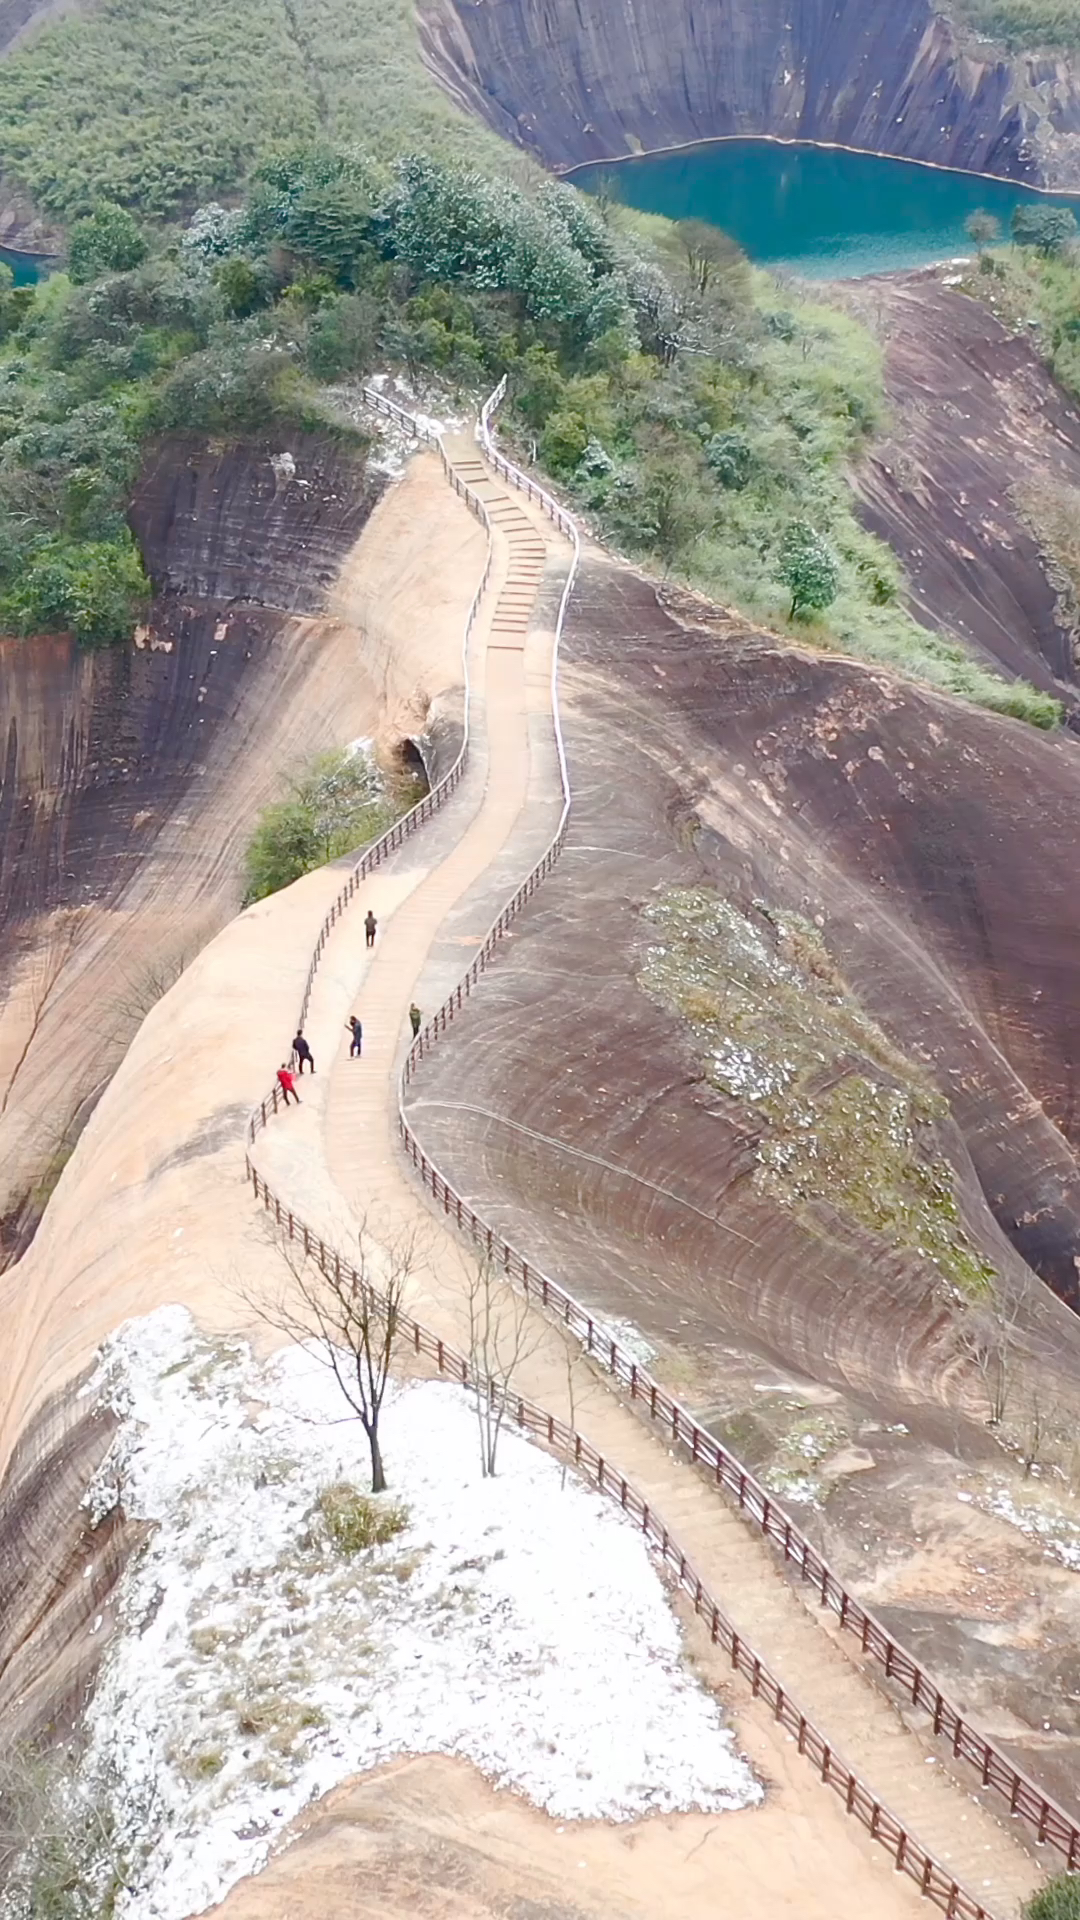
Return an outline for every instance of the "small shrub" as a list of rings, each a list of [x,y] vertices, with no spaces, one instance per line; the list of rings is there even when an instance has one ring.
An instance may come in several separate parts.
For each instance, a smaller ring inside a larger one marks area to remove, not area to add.
[[[1024,1920],[1080,1920],[1080,1875],[1065,1873],[1056,1877],[1050,1881],[1025,1903],[1022,1909]]]
[[[400,1502],[386,1500],[364,1493],[349,1483],[340,1482],[323,1489],[318,1498],[318,1507],[331,1538],[340,1553],[348,1558],[373,1547],[385,1544],[404,1530],[408,1523],[408,1509]]]
[[[91,215],[76,222],[72,230],[69,249],[69,275],[75,284],[87,282],[107,272],[127,272],[140,265],[148,251],[144,236],[130,212],[116,203],[102,201]]]
[[[791,593],[790,618],[802,618],[828,607],[836,597],[840,580],[836,562],[824,540],[806,521],[794,521],[787,528],[780,544],[777,574]]]
[[[303,776],[293,782],[289,797],[262,810],[247,852],[248,902],[264,898],[305,874],[374,837],[388,826],[398,808],[385,794],[377,770],[365,755],[342,750],[320,756]],[[411,795],[402,790],[403,803],[411,804]]]
[[[752,456],[748,440],[741,434],[730,430],[713,436],[705,447],[706,460],[724,489],[738,491],[746,487],[750,476]]]

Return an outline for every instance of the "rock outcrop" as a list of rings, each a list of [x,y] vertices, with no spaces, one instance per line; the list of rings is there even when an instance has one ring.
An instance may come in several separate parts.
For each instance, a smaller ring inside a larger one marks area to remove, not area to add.
[[[851,475],[863,520],[897,552],[906,573],[911,611],[929,630],[949,634],[1008,678],[1023,677],[1063,701],[1070,726],[1080,730],[1080,649],[1074,591],[1043,552],[1025,503],[1030,488],[1060,488],[1065,502],[1080,500],[1080,417],[1026,337],[1010,332],[984,304],[942,283],[942,273],[876,277],[844,286],[841,298],[881,337],[891,424],[888,435],[876,441]]]
[[[454,97],[499,132],[558,168],[731,135],[762,135],[830,143],[1062,187],[1080,184],[1080,82],[1065,58],[1016,56],[968,44],[926,0],[650,0],[582,7],[573,0],[423,0],[420,31],[428,64]]]
[[[88,1112],[139,1021],[160,992],[240,904],[242,855],[258,808],[280,791],[284,775],[317,750],[340,742],[343,713],[375,725],[379,701],[358,660],[356,630],[326,612],[327,591],[386,483],[386,476],[328,440],[292,434],[283,440],[221,447],[178,436],[153,451],[140,482],[132,516],[157,593],[146,628],[131,645],[87,653],[65,639],[0,640],[0,971],[6,998],[0,1021],[0,1259],[19,1252]],[[341,700],[341,677],[352,676],[356,698]]]

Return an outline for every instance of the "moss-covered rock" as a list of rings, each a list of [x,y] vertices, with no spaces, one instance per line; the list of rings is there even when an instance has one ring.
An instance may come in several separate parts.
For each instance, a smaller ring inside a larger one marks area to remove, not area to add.
[[[949,1107],[916,1063],[900,1052],[862,1008],[841,976],[816,925],[796,915],[758,905],[749,915],[705,887],[672,891],[645,909],[645,917],[663,939],[650,947],[639,979],[646,993],[689,1022],[701,1051],[705,1075],[713,1085],[751,1108],[760,1124],[755,1177],[759,1190],[792,1207],[827,1203],[849,1222],[879,1234],[892,1246],[924,1256],[966,1297],[983,1297],[992,1290],[996,1270],[969,1240],[961,1223],[951,1168],[940,1153],[936,1131]]]

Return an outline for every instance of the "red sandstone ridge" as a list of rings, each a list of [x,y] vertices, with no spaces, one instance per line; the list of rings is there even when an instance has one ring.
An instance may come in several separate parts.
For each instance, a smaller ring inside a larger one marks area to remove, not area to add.
[[[327,440],[291,433],[286,442],[256,441],[220,450],[178,436],[150,454],[131,513],[156,590],[148,626],[133,645],[86,653],[62,638],[0,642],[0,731],[5,753],[0,805],[0,975],[6,992],[0,1030],[1,1258],[17,1253],[89,1109],[154,996],[240,906],[243,852],[256,814],[291,767],[323,747],[377,728],[380,702],[356,652],[356,629],[327,610],[328,591],[385,485],[385,477]]]
[[[747,1445],[786,1380],[798,1403],[823,1409],[867,1478],[830,1501],[824,1536],[841,1553],[876,1544],[899,1561],[955,1499],[957,1458],[989,1459],[984,1407],[956,1344],[965,1310],[933,1261],[846,1211],[839,1191],[802,1203],[761,1181],[762,1110],[711,1083],[691,1027],[641,987],[649,953],[665,937],[646,916],[672,889],[705,888],[768,932],[767,915],[797,914],[815,932],[856,1003],[946,1102],[933,1149],[949,1165],[964,1235],[1023,1303],[1021,1342],[1047,1392],[1076,1410],[1080,1361],[1080,1307],[1080,894],[1074,873],[1080,812],[1080,748],[875,671],[783,646],[690,600],[674,611],[642,577],[597,557],[587,562],[571,608],[564,653],[563,706],[575,803],[567,848],[498,964],[418,1083],[412,1117],[427,1150],[476,1208],[599,1313],[634,1320],[708,1419],[738,1415],[735,1444]],[[1070,1685],[1076,1621],[1051,1581],[1033,1655],[1030,1618],[1016,1614],[1003,1656],[951,1626],[934,1650],[997,1713],[1007,1690],[1019,1733]],[[961,1607],[948,1573],[935,1606],[909,1599],[919,1626]],[[1060,1793],[1073,1761],[1043,1759]],[[1023,1577],[1039,1583],[1040,1552],[1032,1549]]]
[[[633,0],[625,7],[583,7],[564,0],[505,0],[498,6],[469,5],[467,0],[424,0],[419,20],[427,64],[453,97],[504,136],[535,152],[547,165],[567,166],[727,136],[756,135],[830,143],[1068,188],[1079,181],[1080,86],[1067,57],[1011,57],[989,45],[970,46],[946,15],[927,0],[828,0]]]

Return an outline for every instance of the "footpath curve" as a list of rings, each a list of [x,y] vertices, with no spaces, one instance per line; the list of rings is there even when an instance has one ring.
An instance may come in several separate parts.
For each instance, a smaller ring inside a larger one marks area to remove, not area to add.
[[[509,709],[499,713],[499,674],[506,670],[518,674],[519,695],[529,682],[530,615],[545,573],[533,523],[496,485],[488,465],[536,499],[571,546],[552,635],[545,718],[553,731],[562,812],[542,852],[480,946],[472,966],[408,1053],[402,1085],[414,1075],[422,1058],[475,985],[520,905],[526,901],[557,858],[566,830],[570,799],[554,684],[557,644],[578,554],[576,527],[560,507],[499,456],[490,439],[489,417],[498,392],[483,412],[480,431],[488,466],[468,446],[437,443],[448,479],[488,530],[488,558],[466,625],[466,672],[484,591],[496,570],[496,547],[504,549],[495,607],[483,614],[487,624],[483,685],[467,694],[466,736],[457,763],[417,809],[362,855],[321,927],[303,997],[303,1018],[323,1018],[328,1041],[337,1022],[325,970],[320,965],[334,926],[362,884],[393,860],[419,828],[444,808],[464,780],[474,751],[474,704],[484,714],[478,745],[480,792],[464,835],[450,844],[451,852],[390,889],[382,948],[365,975],[361,1003],[369,1032],[372,1010],[368,994],[376,993],[381,970],[384,1001],[375,1000],[376,1019],[396,1009],[399,1021],[418,971],[417,937],[424,934],[429,945],[449,908],[504,853],[529,800],[526,775],[497,819],[491,795],[502,783],[488,778]],[[859,1739],[879,1780],[886,1755],[889,1793],[876,1792],[866,1781],[867,1766],[852,1756],[846,1736],[838,1744],[819,1728],[824,1715],[810,1714],[709,1592],[709,1568],[696,1572],[693,1557],[659,1518],[650,1483],[658,1474],[656,1448],[631,1415],[604,1398],[602,1425],[617,1436],[617,1450],[597,1447],[537,1402],[512,1394],[510,1417],[572,1459],[637,1518],[708,1625],[712,1638],[766,1700],[850,1811],[888,1848],[898,1868],[947,1913],[971,1918],[1011,1911],[1017,1898],[1034,1883],[1035,1870],[1000,1827],[938,1770],[925,1773],[925,1757],[880,1695],[795,1602],[811,1660],[825,1667],[828,1690],[855,1689],[855,1725],[873,1721],[877,1711],[880,1739]],[[881,1642],[888,1643],[883,1663],[889,1676],[899,1671],[921,1705],[932,1681],[846,1593],[774,1500],[605,1334],[588,1313],[480,1221],[425,1158],[400,1104],[394,1100],[394,1120],[415,1165],[443,1209],[539,1304],[554,1310],[614,1379],[630,1388],[631,1403],[661,1425],[666,1439],[708,1467],[806,1579],[812,1579],[845,1628],[855,1622],[864,1648],[879,1658]],[[401,1180],[400,1164],[385,1164],[372,1144],[393,1082],[397,1047],[394,1022],[383,1017],[380,1057],[365,1062],[365,1073],[333,1070],[326,1128],[332,1172],[349,1205],[348,1214],[328,1200],[320,1209],[331,1230],[323,1233],[281,1199],[279,1178],[272,1187],[248,1160],[248,1170],[256,1195],[323,1266],[356,1272],[339,1248],[373,1189]],[[428,1353],[455,1378],[469,1379],[468,1364],[444,1330],[409,1321],[416,1350]],[[731,1529],[724,1558],[710,1554],[712,1566],[724,1566],[724,1592],[736,1562],[754,1558],[754,1543],[738,1520],[711,1499],[706,1503]],[[669,1455],[662,1510],[671,1522],[679,1479],[698,1505],[703,1490],[682,1466],[672,1479]],[[952,1722],[935,1713],[935,1732],[945,1732],[959,1754],[965,1753],[964,1732],[973,1733],[953,1710]],[[276,1089],[251,1116],[251,1143],[278,1107]],[[1005,1767],[1011,1764],[982,1741],[983,1777],[990,1786],[1001,1786],[985,1756]],[[758,1585],[770,1584],[790,1600],[769,1555],[764,1569],[753,1570]],[[356,1160],[356,1139],[364,1140],[364,1177],[357,1193],[350,1163]],[[520,738],[513,741],[504,777],[529,717],[527,697],[516,715]],[[400,411],[380,394],[368,397],[381,411],[400,417]],[[316,1185],[310,1156],[304,1161],[305,1193]],[[639,1463],[638,1486],[623,1469]],[[472,868],[462,854],[471,839]],[[1043,1837],[1057,1839],[1047,1818]],[[325,984],[327,1009],[316,1007]],[[1012,1810],[1026,1812],[1018,1792]],[[1034,1785],[1010,1771],[1036,1797]],[[1068,1820],[1051,1802],[1042,1802],[1056,1815]],[[887,1802],[905,1806],[902,1818]],[[532,665],[533,695],[540,678]]]

